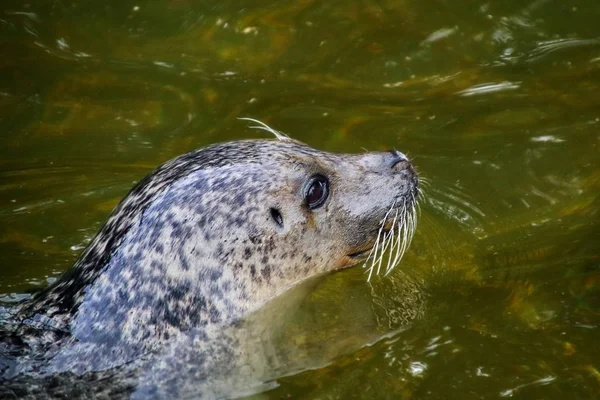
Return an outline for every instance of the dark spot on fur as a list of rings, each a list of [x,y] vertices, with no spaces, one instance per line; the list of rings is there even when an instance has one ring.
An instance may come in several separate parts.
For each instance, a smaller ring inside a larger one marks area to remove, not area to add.
[[[234,220],[235,225],[239,228],[240,227],[242,227],[247,220],[246,218],[238,217],[237,216]]]
[[[138,263],[142,258],[142,253],[141,251],[137,251],[131,258],[131,261],[135,263]]]
[[[259,235],[255,233],[251,233],[249,236],[249,239],[251,242],[252,243],[256,245],[256,244],[260,244],[262,243],[261,239]]]
[[[221,278],[222,274],[222,273],[221,269],[216,268],[212,270],[211,269],[210,276],[211,281],[217,281]]]
[[[176,301],[180,301],[184,299],[187,292],[189,292],[189,285],[179,284],[181,285],[176,286],[168,292],[167,296],[171,299],[175,300]]]
[[[228,279],[227,281],[223,282],[221,286],[222,286],[224,292],[229,292],[231,288],[231,283]]]
[[[265,248],[268,252],[273,252],[276,246],[275,241],[273,237],[269,237],[269,238],[267,241]]]
[[[184,251],[183,247],[181,248],[180,248],[178,252],[179,254],[179,260],[181,264],[181,268],[185,271],[189,271],[191,267],[188,261],[188,259]]]
[[[219,322],[221,314],[217,308],[213,305],[211,305],[209,311],[209,317],[212,324]]]
[[[262,269],[261,270],[261,274],[264,280],[268,282],[270,281],[271,275],[271,266],[269,265],[264,265]]]

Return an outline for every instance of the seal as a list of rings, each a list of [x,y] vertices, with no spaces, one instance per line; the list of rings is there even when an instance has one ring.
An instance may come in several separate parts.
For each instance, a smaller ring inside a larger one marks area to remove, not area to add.
[[[369,274],[389,273],[398,263],[412,236],[416,223],[415,207],[419,191],[418,177],[408,157],[397,151],[357,154],[335,154],[317,150],[290,138],[253,119],[259,124],[256,128],[272,131],[277,138],[270,140],[247,140],[217,144],[182,155],[160,166],[137,184],[115,209],[104,226],[72,267],[62,278],[16,310],[0,336],[0,383],[26,376],[42,378],[59,374],[83,375],[122,368],[130,369],[142,361],[150,366],[161,354],[185,351],[183,345],[174,349],[172,343],[186,343],[190,346],[219,337],[218,346],[201,353],[204,367],[208,358],[219,359],[234,346],[230,337],[221,333],[273,299],[310,278],[367,261]],[[157,392],[145,389],[143,398]]]

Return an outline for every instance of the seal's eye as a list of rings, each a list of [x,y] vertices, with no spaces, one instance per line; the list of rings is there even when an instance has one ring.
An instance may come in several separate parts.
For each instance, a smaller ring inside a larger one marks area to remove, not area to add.
[[[310,181],[306,191],[305,198],[306,203],[308,208],[312,210],[320,207],[324,204],[327,199],[329,192],[329,184],[328,179],[321,175],[315,175]]]

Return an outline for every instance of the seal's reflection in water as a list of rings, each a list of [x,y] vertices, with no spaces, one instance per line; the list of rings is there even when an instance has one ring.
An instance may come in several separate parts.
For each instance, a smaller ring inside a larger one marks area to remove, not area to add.
[[[188,332],[171,345],[140,380],[133,398],[236,398],[267,391],[278,386],[278,379],[305,371],[323,368],[342,356],[396,335],[408,327],[412,321],[423,316],[426,303],[426,293],[421,283],[411,274],[399,270],[384,279],[375,279],[367,285],[361,270],[312,278],[284,294],[240,322],[219,332],[212,332],[214,338],[206,342],[207,333],[199,330]],[[219,354],[219,358],[207,358],[206,354]]]

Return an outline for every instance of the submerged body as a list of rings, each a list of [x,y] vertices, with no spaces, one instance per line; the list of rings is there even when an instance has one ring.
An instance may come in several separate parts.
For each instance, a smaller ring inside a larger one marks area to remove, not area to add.
[[[397,151],[348,155],[322,152],[282,136],[277,140],[251,140],[218,144],[183,155],[162,165],[132,189],[70,271],[62,279],[14,311],[0,333],[0,384],[57,376],[86,376],[121,371],[128,377],[125,393],[137,390],[139,397],[162,396],[173,385],[164,367],[184,358],[187,364],[195,364],[193,379],[199,385],[221,369],[222,375],[241,362],[241,338],[253,336],[238,326],[239,321],[271,300],[309,278],[354,265],[372,255],[374,272],[380,269],[383,252],[394,247],[399,255],[405,249],[414,227],[414,211],[419,181],[408,159]],[[218,397],[218,387],[205,392]],[[187,348],[202,349],[186,355]]]

